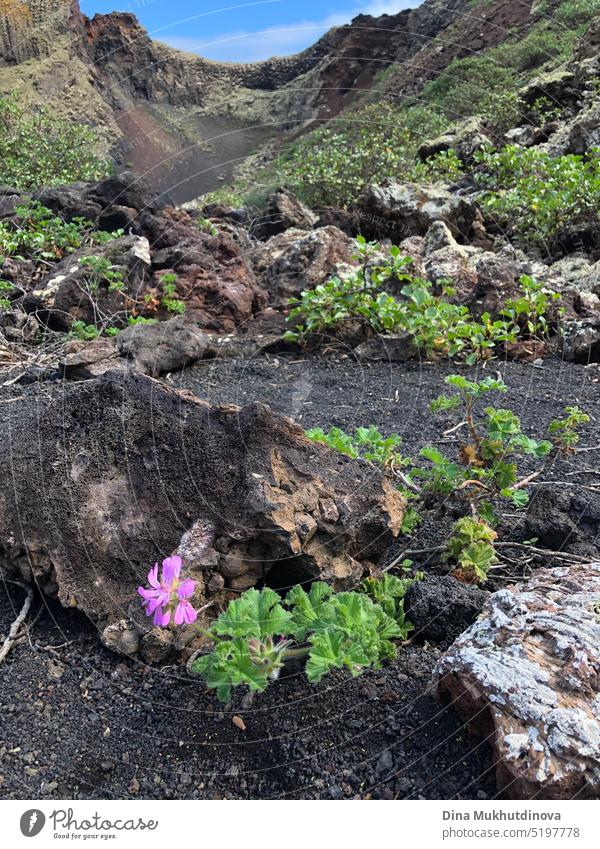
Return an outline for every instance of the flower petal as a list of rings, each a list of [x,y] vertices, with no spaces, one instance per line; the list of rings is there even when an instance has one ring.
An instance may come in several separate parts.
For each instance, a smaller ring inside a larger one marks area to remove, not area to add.
[[[180,602],[177,606],[174,615],[174,625],[181,625],[184,620],[184,603]]]
[[[162,607],[165,602],[163,598],[160,595],[156,597],[147,601],[145,605],[147,611],[147,615],[151,615],[156,609]]]
[[[162,576],[163,584],[170,586],[174,580],[178,579],[182,566],[182,561],[181,557],[177,555],[172,556],[164,559],[162,565]]]
[[[197,617],[197,613],[188,601],[181,601],[177,606],[174,617],[174,624],[179,625],[192,623]]]
[[[187,578],[182,581],[179,585],[177,591],[177,595],[180,600],[187,599],[191,597],[195,589],[196,583],[193,579]]]
[[[188,603],[186,606],[186,622],[189,624],[193,623],[197,618],[198,614],[196,610]]]
[[[158,589],[160,585],[158,579],[158,564],[155,564],[148,573],[148,582],[151,586]]]
[[[161,627],[165,627],[169,624],[170,618],[170,611],[163,611],[162,607],[157,607],[155,612],[153,621],[154,625]]]

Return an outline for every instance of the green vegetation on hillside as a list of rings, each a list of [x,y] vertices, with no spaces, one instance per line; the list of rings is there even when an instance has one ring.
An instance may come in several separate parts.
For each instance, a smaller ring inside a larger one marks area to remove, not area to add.
[[[538,148],[525,148],[508,146],[499,152],[482,152],[477,158],[480,169],[477,179],[488,190],[479,201],[488,217],[505,232],[518,238],[523,244],[544,248],[551,253],[562,236],[579,228],[599,230],[600,224],[600,150],[594,148],[588,156],[568,155],[553,157]]]
[[[384,102],[368,104],[350,112],[296,141],[283,152],[277,164],[279,179],[288,185],[304,200],[315,208],[331,205],[344,207],[355,200],[363,187],[374,180],[380,181],[386,178],[409,180],[435,181],[444,170],[455,174],[460,170],[456,159],[445,157],[439,162],[415,163],[416,150],[425,137],[439,135],[447,126],[447,119],[434,110],[427,110],[416,106],[404,110]]]
[[[550,118],[557,107],[552,102],[526,107],[519,97],[519,90],[540,71],[555,68],[572,55],[574,46],[595,14],[600,13],[600,0],[568,0],[557,7],[543,4],[534,9],[535,18],[529,30],[511,33],[505,42],[481,52],[454,59],[437,77],[426,83],[420,93],[406,98],[400,103],[394,102],[394,67],[383,69],[375,80],[375,89],[342,114],[315,130],[295,140],[282,151],[277,162],[258,176],[265,187],[285,183],[303,200],[316,209],[329,206],[344,208],[352,205],[367,184],[386,180],[452,183],[460,174],[460,164],[452,151],[426,163],[416,162],[416,152],[422,142],[447,130],[448,124],[468,116],[481,115],[494,133],[500,134],[524,121],[527,113],[544,112],[540,117]],[[247,187],[240,182],[233,187],[240,191],[232,197],[248,206]],[[454,35],[446,30],[437,41],[441,43]],[[225,188],[210,199],[226,200]]]
[[[15,95],[0,99],[0,183],[24,190],[85,180],[98,180],[110,172],[110,163],[96,155],[97,136],[91,128],[83,124],[60,121],[44,110],[27,115],[19,105]]]

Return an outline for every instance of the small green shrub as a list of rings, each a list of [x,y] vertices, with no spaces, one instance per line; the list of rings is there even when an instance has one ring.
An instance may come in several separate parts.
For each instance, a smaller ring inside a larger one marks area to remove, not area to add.
[[[36,189],[42,186],[57,185],[84,180],[99,180],[111,172],[111,163],[97,155],[98,137],[90,127],[80,123],[72,123],[58,120],[45,110],[27,113],[19,106],[16,94],[0,99],[0,161],[2,165],[2,182],[22,190]]]
[[[490,567],[497,561],[494,545],[497,535],[495,531],[481,519],[469,517],[463,517],[454,524],[451,536],[447,544],[446,559],[453,560],[457,565],[454,575],[466,583],[482,583],[486,581]]]
[[[367,428],[361,427],[356,429],[354,437],[351,437],[339,428],[332,427],[327,434],[320,428],[316,428],[306,431],[307,437],[313,441],[321,443],[341,453],[353,458],[361,458],[385,467],[394,465],[398,467],[406,465],[407,461],[397,450],[403,441],[398,434],[392,434],[384,438],[377,428],[373,425]]]
[[[431,464],[431,468],[417,469],[412,473],[415,477],[424,479],[428,489],[434,492],[437,486],[442,496],[459,490],[490,525],[495,523],[493,504],[500,497],[509,499],[517,508],[528,504],[528,496],[525,490],[517,486],[518,480],[517,460],[523,454],[541,459],[553,448],[549,441],[532,439],[522,432],[519,418],[510,410],[488,406],[484,410],[485,418],[482,426],[475,418],[477,402],[490,392],[506,392],[506,385],[499,379],[487,378],[478,382],[470,381],[462,375],[450,375],[445,382],[459,391],[450,396],[442,395],[429,406],[433,413],[459,411],[468,431],[468,441],[462,445],[460,457],[461,467],[451,463],[436,449],[428,448],[421,452]]]
[[[9,296],[14,293],[14,286],[8,281],[0,280],[0,308],[5,310],[10,309],[11,305],[11,300]]]
[[[177,315],[181,315],[185,313],[185,303],[180,299],[176,297],[177,289],[176,290],[177,280],[177,275],[173,273],[169,273],[161,276],[162,297],[160,302],[162,306],[170,312]]]
[[[500,314],[509,318],[512,323],[520,328],[530,337],[547,338],[549,334],[548,312],[552,302],[559,301],[561,297],[559,293],[545,288],[532,277],[524,274],[520,279],[522,294],[519,298],[507,300]]]
[[[215,236],[217,235],[218,231],[214,224],[207,218],[201,218],[203,217],[197,219],[197,225],[201,232],[207,233],[208,235]]]
[[[337,427],[332,427],[327,433],[321,428],[314,428],[306,431],[306,436],[313,441],[326,445],[330,448],[354,459],[361,458],[379,465],[393,474],[404,467],[413,465],[411,460],[403,456],[398,449],[402,443],[402,438],[394,432],[385,438],[375,426],[357,428],[353,437]],[[421,521],[421,517],[415,508],[408,504],[405,510],[401,529],[403,534],[411,534]],[[404,487],[399,487],[408,502],[415,497],[414,493]]]
[[[105,257],[89,256],[81,258],[81,265],[90,269],[90,276],[87,282],[91,293],[96,292],[101,284],[105,284],[110,292],[123,292],[125,288],[125,278],[122,270],[115,266]]]
[[[344,592],[335,594],[328,585],[318,582],[312,585],[308,593],[300,586],[293,587],[283,601],[272,589],[249,590],[233,601],[206,632],[216,643],[212,652],[197,659],[193,664],[193,670],[204,678],[208,687],[216,690],[218,698],[225,703],[230,701],[232,688],[244,684],[253,692],[263,692],[272,680],[276,680],[286,661],[295,657],[306,657],[306,674],[310,683],[317,683],[331,670],[346,667],[354,676],[369,668],[379,668],[384,660],[393,659],[397,652],[393,641],[406,639],[411,626],[404,619],[403,608],[397,594],[385,595],[383,600],[394,615],[390,615],[365,592]]]
[[[131,315],[127,317],[127,322],[129,326],[133,326],[152,325],[158,323],[158,319],[154,318],[149,318],[141,316],[135,316]]]
[[[549,433],[555,446],[565,453],[572,453],[579,440],[579,426],[590,421],[590,417],[576,406],[567,406],[565,409],[565,415],[563,418],[554,420],[549,424]]]
[[[77,216],[68,223],[35,200],[16,208],[14,218],[0,222],[0,254],[7,256],[21,256],[35,260],[56,261],[85,245],[103,244],[122,235],[122,231],[109,232],[97,231],[91,221]]]
[[[448,299],[455,293],[450,285],[442,285],[440,294],[434,294],[432,284],[405,272],[412,260],[401,256],[397,247],[390,248],[388,265],[372,265],[369,258],[381,250],[377,244],[368,242],[358,236],[359,251],[356,257],[362,260],[362,265],[346,277],[334,277],[313,289],[302,292],[300,298],[289,301],[292,308],[287,318],[288,323],[300,322],[283,336],[286,341],[303,342],[313,335],[337,331],[348,322],[361,322],[379,334],[407,333],[413,336],[416,344],[424,355],[462,357],[469,365],[492,356],[497,346],[516,339],[519,327],[502,319],[492,320],[487,312],[478,320],[472,317],[467,307],[453,303]],[[385,282],[403,283],[400,300],[381,288]]]
[[[404,608],[404,598],[408,590],[417,580],[421,580],[425,576],[421,571],[412,576],[402,578],[386,573],[380,578],[368,578],[361,582],[357,589],[371,598],[373,602],[381,606],[385,613],[398,623],[400,627],[406,630],[412,627],[406,620]]]
[[[476,175],[485,192],[480,202],[487,216],[509,234],[515,236],[524,244],[544,248],[551,253],[556,250],[561,236],[581,226],[600,232],[600,156],[598,150],[592,150],[586,157],[572,154],[554,157],[536,147],[524,149],[516,146],[508,146],[497,152],[486,151],[476,154],[476,160],[480,169]]]
[[[511,410],[489,406],[479,411],[479,404],[492,393],[508,391],[505,383],[499,378],[487,377],[478,381],[471,381],[461,375],[450,375],[445,382],[456,390],[453,394],[440,396],[429,405],[433,414],[452,414],[460,420],[455,430],[465,427],[466,435],[456,458],[449,458],[436,447],[426,445],[419,452],[417,460],[403,457],[397,451],[401,441],[397,433],[385,438],[374,427],[361,430],[372,432],[377,444],[385,443],[390,449],[374,457],[409,501],[401,533],[411,534],[426,509],[440,507],[440,502],[452,497],[454,506],[469,514],[454,524],[452,535],[444,546],[446,559],[454,561],[456,577],[468,583],[485,581],[489,568],[496,560],[494,546],[497,505],[508,500],[514,507],[521,508],[529,503],[525,487],[530,477],[519,480],[518,463],[525,455],[541,461],[552,451],[553,443],[547,440],[531,438],[522,432],[519,418]],[[578,428],[590,418],[577,407],[567,407],[563,418],[553,421],[548,428],[556,450],[570,453],[579,440]],[[308,433],[310,437],[354,458],[361,456],[354,439],[336,427],[327,434],[320,428]],[[402,596],[402,584],[394,584],[385,590],[379,585],[379,592]],[[398,458],[390,462],[389,457],[394,455]]]
[[[99,328],[94,325],[88,324],[81,320],[77,320],[72,323],[70,331],[71,336],[82,341],[92,341],[100,337],[102,332]]]

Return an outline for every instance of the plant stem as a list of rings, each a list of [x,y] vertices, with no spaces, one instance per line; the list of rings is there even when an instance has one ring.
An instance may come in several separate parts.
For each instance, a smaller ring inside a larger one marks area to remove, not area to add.
[[[285,660],[289,659],[300,658],[304,657],[308,655],[311,647],[304,647],[302,648],[290,649],[285,651],[283,656]]]

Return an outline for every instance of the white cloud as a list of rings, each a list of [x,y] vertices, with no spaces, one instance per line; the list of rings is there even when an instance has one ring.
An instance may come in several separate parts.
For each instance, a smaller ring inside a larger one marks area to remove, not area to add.
[[[331,28],[348,23],[359,14],[369,14],[375,16],[386,14],[395,14],[400,11],[417,5],[421,0],[372,0],[372,2],[357,5],[347,10],[332,14],[318,21],[302,21],[289,26],[276,26],[257,32],[241,30],[216,35],[209,40],[187,36],[170,36],[160,39],[165,43],[180,50],[197,53],[202,56],[213,60],[245,63],[259,61],[276,56],[284,56],[299,52],[314,43]]]

